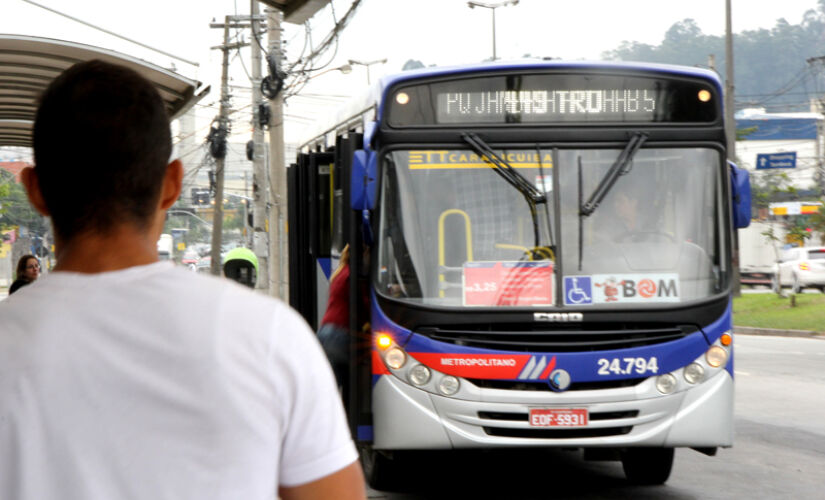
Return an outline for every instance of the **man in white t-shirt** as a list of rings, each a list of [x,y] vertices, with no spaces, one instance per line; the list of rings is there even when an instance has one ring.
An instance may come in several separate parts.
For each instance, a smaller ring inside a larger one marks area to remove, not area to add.
[[[156,244],[164,224],[165,211],[179,198],[183,168],[178,160],[167,164],[171,149],[169,125],[161,98],[151,84],[129,69],[93,60],[73,66],[56,79],[44,93],[33,130],[35,166],[21,174],[34,208],[52,218],[58,263],[53,272],[0,303],[0,498],[17,500],[88,499],[341,499],[365,499],[363,478],[330,367],[316,339],[304,321],[286,305],[227,280],[195,274],[158,260]]]

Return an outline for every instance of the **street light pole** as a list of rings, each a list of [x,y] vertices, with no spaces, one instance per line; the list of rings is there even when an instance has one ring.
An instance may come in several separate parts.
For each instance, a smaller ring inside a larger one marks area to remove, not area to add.
[[[496,35],[495,12],[495,8],[491,8],[492,16],[492,34],[493,56],[493,61],[497,60],[496,47]]]
[[[492,4],[483,2],[472,1],[468,1],[468,5],[471,9],[477,7],[490,9],[492,13],[492,42],[493,54],[492,59],[494,62],[497,58],[496,47],[496,29],[495,10],[500,7],[511,5],[516,6],[520,0],[508,0],[506,1]]]
[[[383,64],[387,62],[387,58],[382,58],[384,59],[380,59],[367,62],[356,60],[351,59],[348,61],[350,65],[361,65],[365,66],[367,71],[367,75],[368,85],[371,84],[369,66],[376,64]]]
[[[339,71],[343,74],[348,74],[352,72],[352,68],[350,64],[345,64],[338,67],[327,69],[316,74],[308,77],[307,80],[313,79],[333,71]]]

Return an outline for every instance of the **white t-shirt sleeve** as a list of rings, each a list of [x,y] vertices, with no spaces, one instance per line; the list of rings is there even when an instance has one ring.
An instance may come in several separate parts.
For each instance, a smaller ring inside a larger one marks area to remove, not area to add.
[[[271,359],[279,365],[275,372],[279,379],[275,383],[288,385],[289,401],[283,401],[286,414],[283,431],[279,476],[279,486],[296,486],[316,480],[340,470],[357,460],[358,456],[349,431],[341,399],[332,370],[317,339],[303,319],[294,311],[285,307],[280,307],[276,324],[278,341],[274,343]]]

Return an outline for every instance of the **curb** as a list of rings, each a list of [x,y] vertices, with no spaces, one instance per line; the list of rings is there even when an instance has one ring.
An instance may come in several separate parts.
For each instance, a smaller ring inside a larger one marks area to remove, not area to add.
[[[825,339],[825,332],[821,332],[802,330],[783,330],[741,326],[734,326],[733,330],[735,334],[753,335],[774,336],[808,338]]]

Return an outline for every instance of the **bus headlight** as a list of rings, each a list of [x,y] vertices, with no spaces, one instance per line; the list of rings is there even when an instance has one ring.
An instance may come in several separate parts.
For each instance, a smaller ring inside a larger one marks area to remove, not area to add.
[[[443,377],[440,381],[438,385],[438,391],[445,395],[448,396],[455,394],[458,390],[460,385],[459,381],[456,377],[447,375]]]
[[[656,386],[659,391],[663,394],[671,394],[675,390],[677,383],[677,379],[670,373],[659,376],[656,381]]]
[[[430,380],[431,374],[430,369],[420,363],[412,368],[409,372],[408,376],[410,381],[414,384],[420,386],[426,384]]]
[[[396,370],[401,368],[405,364],[406,360],[406,355],[402,349],[396,347],[388,350],[385,354],[385,361],[389,367]]]
[[[719,346],[712,346],[706,353],[706,359],[708,364],[712,367],[717,368],[724,365],[726,363],[728,355],[727,351],[723,348]]]
[[[701,364],[696,363],[692,363],[684,369],[684,377],[687,382],[691,384],[694,384],[701,381],[704,375],[704,369]]]

